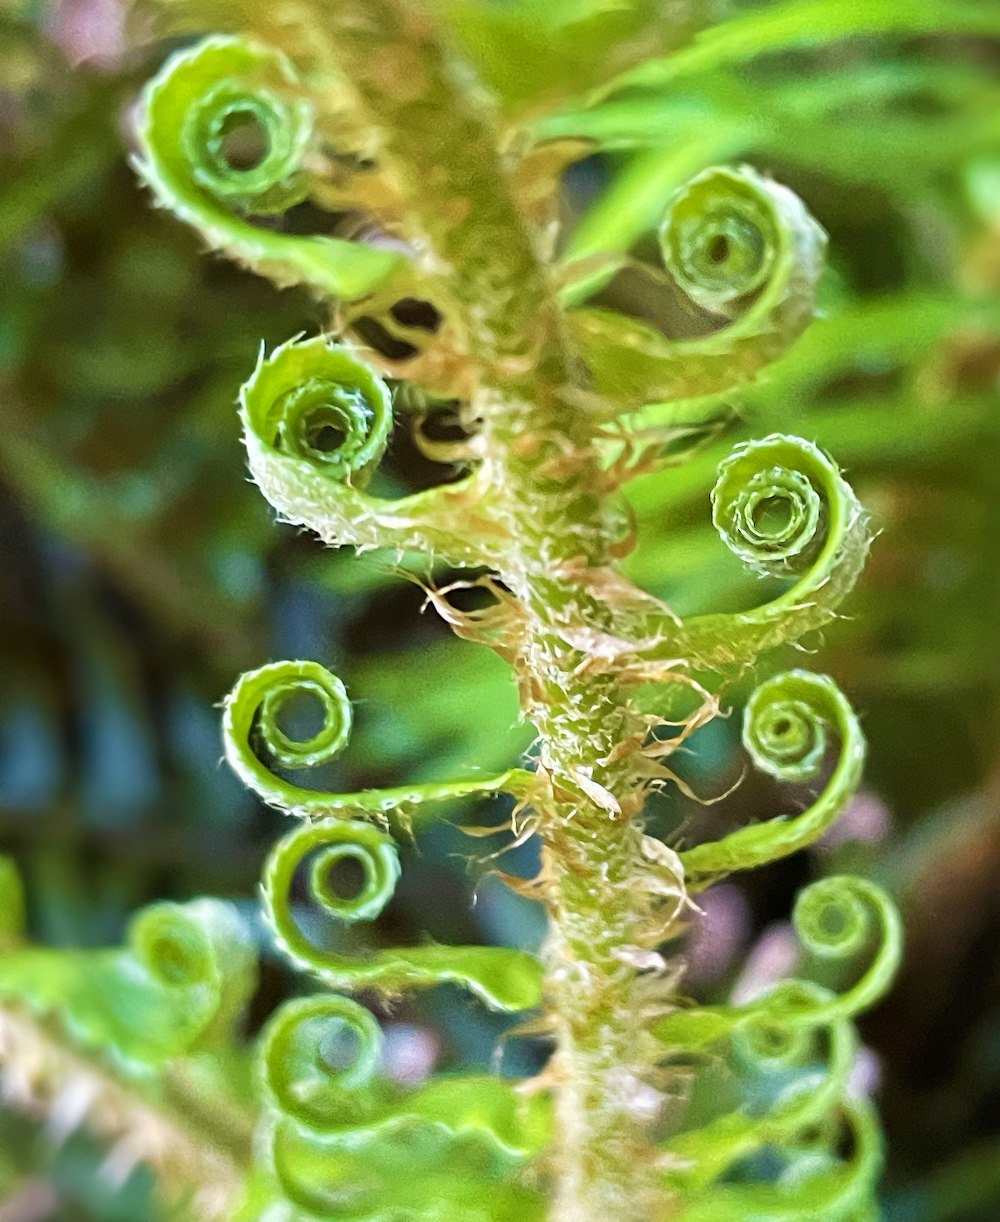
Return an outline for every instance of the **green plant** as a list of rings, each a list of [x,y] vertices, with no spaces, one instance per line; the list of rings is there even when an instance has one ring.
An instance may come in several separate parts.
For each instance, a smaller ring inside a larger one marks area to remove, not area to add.
[[[672,74],[698,51],[651,59],[656,14],[514,10],[442,5],[447,37],[415,6],[364,3],[320,15],[283,6],[280,21],[254,11],[244,21],[266,44],[218,37],[172,60],[147,94],[142,171],[161,199],[221,249],[282,283],[304,283],[338,299],[334,329],[347,342],[293,341],[260,361],[240,400],[252,472],[279,513],[333,543],[427,554],[432,565],[488,570],[470,580],[490,601],[463,613],[432,585],[431,600],[459,630],[511,660],[538,743],[535,769],[385,791],[335,795],[294,786],[273,771],[322,762],[346,744],[351,711],[341,684],[315,663],[276,664],[245,677],[227,704],[227,751],[238,772],[267,801],[307,820],[275,850],[265,878],[269,917],[290,956],[327,983],[387,990],[450,979],[499,1008],[528,1009],[542,999],[557,1048],[550,1071],[528,1091],[495,1078],[445,1079],[405,1096],[377,1080],[377,1034],[368,1013],[340,997],[292,1004],[275,1019],[264,1046],[266,1139],[275,1164],[251,1187],[247,1217],[275,1194],[318,1216],[529,1217],[551,1198],[555,1217],[739,1217],[870,1217],[879,1146],[866,1105],[848,1099],[852,1015],[884,989],[899,949],[893,910],[870,883],[826,879],[804,894],[797,915],[804,946],[819,957],[872,953],[861,979],[839,993],[793,980],[748,1007],[687,1009],[668,949],[689,918],[688,897],[725,875],[803,848],[838,816],[857,783],[864,747],[854,715],[831,682],[794,670],[764,683],[747,705],[745,739],[754,762],[788,781],[819,777],[833,733],[839,761],[808,811],[675,853],[641,827],[647,793],[677,778],[664,762],[718,711],[720,695],[767,650],[823,626],[855,580],[869,544],[866,518],[832,462],[811,444],[779,434],[739,448],[721,470],[714,498],[715,524],[740,557],[791,588],[754,612],[681,619],[621,577],[616,562],[632,540],[619,490],[632,476],[675,463],[714,419],[720,401],[786,350],[810,320],[823,237],[794,196],[751,170],[672,166],[666,177],[700,171],[686,188],[658,178],[654,194],[670,197],[659,230],[662,268],[626,254],[640,221],[601,206],[614,225],[590,224],[557,256],[550,246],[561,166],[602,143],[593,125],[650,122],[648,109],[556,109],[553,81],[583,93],[599,83],[611,21],[623,61],[641,59],[628,87]],[[398,877],[397,849],[451,798],[505,792],[546,845],[543,872],[531,890],[553,916],[543,963],[514,950],[425,946],[354,961],[307,943],[288,906],[294,868],[312,851],[311,895],[343,921],[377,916]],[[364,490],[389,436],[392,396],[397,412],[454,409],[464,436],[436,452],[472,466],[466,478],[394,502]],[[679,341],[593,301],[623,270],[665,289],[664,266],[694,304],[694,338]],[[362,210],[367,241],[294,236],[245,219],[285,209],[307,196],[329,211]],[[322,729],[300,741],[287,729],[288,703],[303,693],[322,704]],[[247,169],[227,160],[232,131],[264,132],[266,155]],[[319,1047],[339,1028],[356,1038],[355,1057],[324,1078]],[[788,1167],[765,1183],[748,1184],[753,1153],[776,1146]],[[337,890],[335,868],[347,858],[361,864],[364,884],[350,897]],[[457,67],[479,54],[478,76],[496,91],[497,117]],[[761,1114],[715,1109],[740,1096],[742,1082]],[[376,350],[383,335],[416,350],[406,359]],[[889,25],[910,19],[899,5],[873,8]],[[686,1117],[676,1100],[696,1080]]]

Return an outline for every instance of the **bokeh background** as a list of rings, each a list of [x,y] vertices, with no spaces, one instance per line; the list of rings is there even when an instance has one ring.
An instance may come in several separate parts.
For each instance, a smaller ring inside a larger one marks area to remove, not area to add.
[[[0,1],[0,852],[13,854],[26,878],[32,938],[47,945],[95,946],[119,942],[129,913],[154,898],[230,897],[252,915],[262,857],[283,828],[221,767],[218,702],[241,671],[278,657],[318,658],[344,677],[357,703],[358,729],[331,782],[345,789],[447,774],[453,766],[505,767],[531,742],[503,664],[451,636],[412,584],[375,559],[356,561],[281,525],[246,479],[233,400],[260,347],[324,326],[324,310],[304,292],[282,291],[200,251],[197,237],[151,204],[128,165],[130,107],[164,49],[131,49],[113,0]],[[775,122],[749,131],[737,154],[797,189],[832,237],[819,322],[765,381],[733,402],[739,413],[685,465],[636,482],[631,494],[641,531],[629,571],[683,613],[746,606],[764,593],[727,553],[709,526],[708,497],[715,466],[734,441],[779,427],[812,438],[839,458],[881,532],[847,617],[809,645],[808,666],[832,672],[862,714],[871,749],[865,786],[841,828],[814,851],[708,894],[705,919],[688,946],[690,991],[705,999],[755,987],[787,965],[792,897],[810,877],[851,868],[880,879],[897,897],[907,925],[907,964],[891,997],[863,1021],[866,1087],[877,1091],[889,1141],[884,1213],[891,1222],[992,1222],[1000,1211],[1000,512],[1000,41],[943,34],[854,40],[750,62],[739,71],[740,94],[714,91],[719,122],[749,103]],[[0,1101],[0,1220],[138,1222],[158,1216],[145,1171],[115,1168],[84,1132],[65,1139]],[[540,912],[491,879],[490,850],[446,828],[425,838],[375,936],[539,944]],[[503,1055],[505,1069],[531,1071],[545,1051],[529,1039],[502,1040],[503,1024],[446,989],[385,1016],[406,1074]],[[704,808],[674,793],[652,815],[666,827],[726,828],[776,811],[786,794],[751,774],[723,802]],[[679,768],[696,791],[714,797],[742,774],[737,715],[703,730]],[[656,176],[656,151],[591,158],[566,178],[567,225],[578,224],[624,176]],[[250,1030],[299,985],[267,948]],[[403,489],[430,479],[427,463],[401,431],[391,445],[389,475]],[[531,874],[531,844],[499,860],[502,870]]]

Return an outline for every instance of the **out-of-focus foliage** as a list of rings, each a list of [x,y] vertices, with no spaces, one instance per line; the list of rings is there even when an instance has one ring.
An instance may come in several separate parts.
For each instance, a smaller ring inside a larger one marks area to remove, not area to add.
[[[1000,856],[1000,648],[1000,494],[997,482],[1000,357],[1000,14],[991,2],[856,5],[790,2],[723,6],[716,24],[663,64],[638,68],[596,96],[585,58],[568,107],[553,118],[532,118],[534,138],[558,161],[562,142],[595,141],[595,154],[565,175],[567,292],[667,318],[680,336],[690,324],[669,292],[641,273],[656,249],[655,219],[678,183],[718,160],[744,162],[791,185],[830,234],[831,267],[820,286],[823,316],[763,382],[734,401],[694,403],[683,422],[704,428],[700,452],[668,481],[640,477],[629,489],[642,540],[630,573],[685,614],[745,605],[761,592],[719,544],[706,509],[716,466],[733,442],[780,427],[836,453],[881,533],[849,614],[814,643],[865,718],[872,790],[856,803],[856,840],[830,845],[812,858],[819,871],[866,868],[887,882],[904,906],[911,964],[895,994],[862,1031],[886,1066],[887,1217],[912,1222],[987,1222],[1000,1209],[1000,971],[994,951],[1000,920],[993,881]],[[0,511],[0,846],[15,853],[27,879],[32,940],[49,945],[96,946],[120,940],[128,911],[153,900],[211,893],[248,899],[277,828],[218,767],[217,701],[238,672],[270,655],[351,657],[340,670],[363,695],[351,758],[358,775],[332,777],[336,789],[435,777],[471,764],[507,768],[525,743],[505,669],[415,615],[421,591],[390,586],[380,562],[317,555],[288,528],[276,530],[245,482],[233,397],[263,336],[268,347],[323,322],[318,306],[297,289],[281,292],[200,252],[192,235],[148,206],[123,159],[135,94],[154,64],[115,51],[119,18],[98,0],[38,9],[8,2],[0,11],[0,380],[2,503]],[[0,1112],[0,1199],[41,1200],[36,1217],[139,1220],[150,1208],[141,1171],[117,1194],[108,1191],[107,1148],[78,1134],[54,1157],[60,1110],[55,1124]],[[453,872],[427,861],[411,873],[388,926],[429,928],[442,939],[520,941],[534,911],[487,880],[470,911],[456,857]],[[509,80],[512,112],[563,69],[528,56],[496,6],[484,40],[474,28],[476,5],[441,5],[461,13],[490,80]],[[446,1060],[481,1061],[500,1026],[450,996],[411,1004],[395,1016],[400,1040],[434,1026]],[[805,872],[794,862],[751,882],[730,930],[733,947],[763,936],[743,973],[768,972],[764,953],[782,938],[771,926]],[[725,831],[775,807],[768,781],[754,779],[707,812],[678,796],[662,816]],[[735,727],[716,721],[681,768],[694,786],[741,769]],[[429,465],[399,436],[389,447],[393,475],[404,492],[426,483]],[[282,968],[267,960],[253,1023],[290,987]],[[732,956],[707,970],[699,991],[709,1001],[724,994],[738,969]],[[104,60],[67,70],[89,33]],[[619,267],[590,262],[610,244],[623,255]],[[641,418],[650,429],[677,421],[652,407]],[[512,1044],[508,1059],[531,1063],[531,1049]]]

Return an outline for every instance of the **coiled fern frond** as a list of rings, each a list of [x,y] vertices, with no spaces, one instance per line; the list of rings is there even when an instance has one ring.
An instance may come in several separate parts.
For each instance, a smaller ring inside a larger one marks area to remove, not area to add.
[[[805,809],[706,840],[668,845],[645,830],[646,799],[683,777],[667,765],[767,651],[829,624],[856,582],[872,539],[867,516],[836,465],[813,442],[781,432],[739,445],[721,465],[710,506],[716,531],[751,571],[786,584],[756,608],[683,617],[619,569],[634,539],[621,488],[636,473],[671,466],[640,431],[658,418],[712,412],[793,348],[814,315],[827,238],[798,195],[746,162],[747,127],[709,89],[705,107],[725,115],[716,140],[652,175],[640,210],[559,232],[561,171],[593,151],[666,145],[651,116],[675,111],[665,86],[726,56],[716,37],[693,42],[693,5],[666,30],[659,5],[505,6],[390,0],[290,1],[273,12],[249,0],[195,15],[210,37],[172,55],[143,95],[138,167],[159,201],[221,251],[280,285],[303,284],[330,306],[329,328],[262,353],[238,397],[251,473],[278,514],[335,546],[424,555],[428,567],[468,568],[487,605],[463,612],[433,587],[429,599],[457,631],[509,661],[538,743],[526,768],[345,794],[303,786],[286,774],[329,762],[347,746],[352,717],[345,685],[315,661],[275,662],[242,676],[224,707],[225,755],[256,795],[299,821],[264,865],[265,914],[281,953],[328,990],[360,990],[383,1004],[406,988],[458,983],[494,1009],[529,1012],[555,1043],[549,1067],[531,1082],[460,1074],[404,1091],[385,1079],[374,1014],[346,997],[324,991],[279,1009],[260,1044],[262,1162],[251,1178],[240,1217],[552,1219],[556,1222],[828,1218],[872,1217],[881,1146],[870,1105],[851,1096],[852,1018],[887,988],[899,956],[900,928],[886,895],[864,880],[823,879],[805,891],[795,912],[804,969],[748,1003],[697,1007],[684,1000],[678,955],[698,890],[811,845],[843,811],[859,783],[865,748],[857,717],[833,680],[795,669],[761,681],[744,710],[744,744],[752,762],[777,780],[819,788]],[[409,838],[456,800],[503,793],[542,845],[538,878],[514,883],[546,907],[550,930],[540,955],[513,948],[437,945],[345,951],[340,927],[378,920],[394,893]],[[235,1011],[240,952],[219,942],[223,916],[203,907],[152,909],[137,921],[130,956],[87,959],[87,972],[131,993],[131,1014],[150,1006],[187,1049]],[[464,440],[437,449],[465,466],[458,480],[392,499],[378,470],[398,428],[388,377],[408,382],[396,405],[448,404]],[[789,31],[744,19],[747,46],[810,41],[793,13]],[[869,19],[828,30],[929,28],[884,0]],[[10,988],[30,993],[31,951],[9,955]],[[509,74],[498,70],[491,38],[526,52]],[[129,1032],[92,1021],[91,1040],[128,1048]],[[549,78],[577,47],[580,69],[561,82]],[[313,233],[302,235],[293,209],[308,199]],[[649,714],[647,691],[657,689],[669,712]],[[308,704],[315,728],[298,733],[297,711]],[[61,993],[71,996],[80,967],[66,968]]]

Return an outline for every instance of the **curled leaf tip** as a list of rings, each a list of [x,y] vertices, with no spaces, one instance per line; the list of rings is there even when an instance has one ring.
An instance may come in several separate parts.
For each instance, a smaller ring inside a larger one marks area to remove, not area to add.
[[[324,295],[348,299],[364,297],[388,278],[401,260],[397,253],[321,235],[300,237],[252,223],[252,217],[283,212],[309,195],[308,155],[315,146],[314,109],[290,60],[277,50],[247,38],[214,36],[171,56],[144,90],[138,128],[141,153],[136,166],[159,200],[178,217],[199,230],[212,247],[221,250],[282,286],[305,283]]]
[[[825,245],[825,235],[793,192],[749,168],[714,167],[691,179],[670,201],[659,228],[659,241],[665,264],[679,286],[699,306],[714,313],[732,317],[766,286],[785,290],[795,263],[790,248],[796,234],[810,263],[817,264]],[[781,285],[771,285],[776,276]],[[800,276],[807,268],[798,267]]]
[[[711,314],[718,324],[706,336],[674,338],[655,325],[602,308],[588,307],[569,311],[567,318],[598,387],[621,410],[632,411],[647,404],[723,394],[752,381],[763,368],[780,357],[799,337],[813,318],[816,286],[823,264],[826,242],[825,234],[795,193],[746,166],[709,168],[680,188],[668,202],[656,234],[665,269],[690,302]],[[658,280],[656,269],[645,269],[646,275]],[[643,264],[633,264],[632,271],[643,273]]]
[[[342,681],[316,662],[289,661],[269,664],[243,675],[225,701],[223,723],[224,744],[227,761],[248,787],[270,804],[287,810],[319,799],[321,795],[284,780],[273,771],[274,765],[292,769],[313,767],[330,761],[348,744],[352,723],[351,705]],[[299,738],[287,727],[287,720],[297,702],[313,705],[313,713],[318,712],[318,727]]]
[[[446,982],[463,984],[493,1008],[513,1010],[537,1006],[541,996],[541,964],[535,957],[519,951],[492,947],[426,945],[410,948],[384,949],[366,958],[355,959],[314,944],[298,924],[290,906],[293,884],[300,867],[307,866],[309,896],[319,910],[335,920],[353,922],[377,919],[394,892],[400,875],[398,852],[390,835],[370,823],[330,819],[304,825],[279,842],[270,855],[264,871],[265,914],[286,954],[300,966],[315,973],[334,987],[372,987],[391,993],[406,987],[425,987]],[[342,890],[337,868],[348,859],[360,867],[361,883],[349,891]]]
[[[392,424],[392,399],[388,386],[376,372],[345,347],[318,336],[308,340],[291,340],[266,357],[262,355],[253,374],[240,390],[240,407],[245,429],[262,450],[303,462],[332,480],[362,485],[384,454]]]
[[[776,778],[790,782],[804,782],[819,776],[832,734],[839,738],[839,758],[821,794],[804,812],[791,817],[781,816],[734,831],[720,840],[699,845],[680,855],[689,879],[716,878],[733,871],[752,868],[791,854],[810,844],[838,818],[852,798],[860,780],[865,754],[865,739],[851,705],[830,678],[795,669],[769,679],[755,690],[746,708],[743,730],[744,745],[756,765]]]

